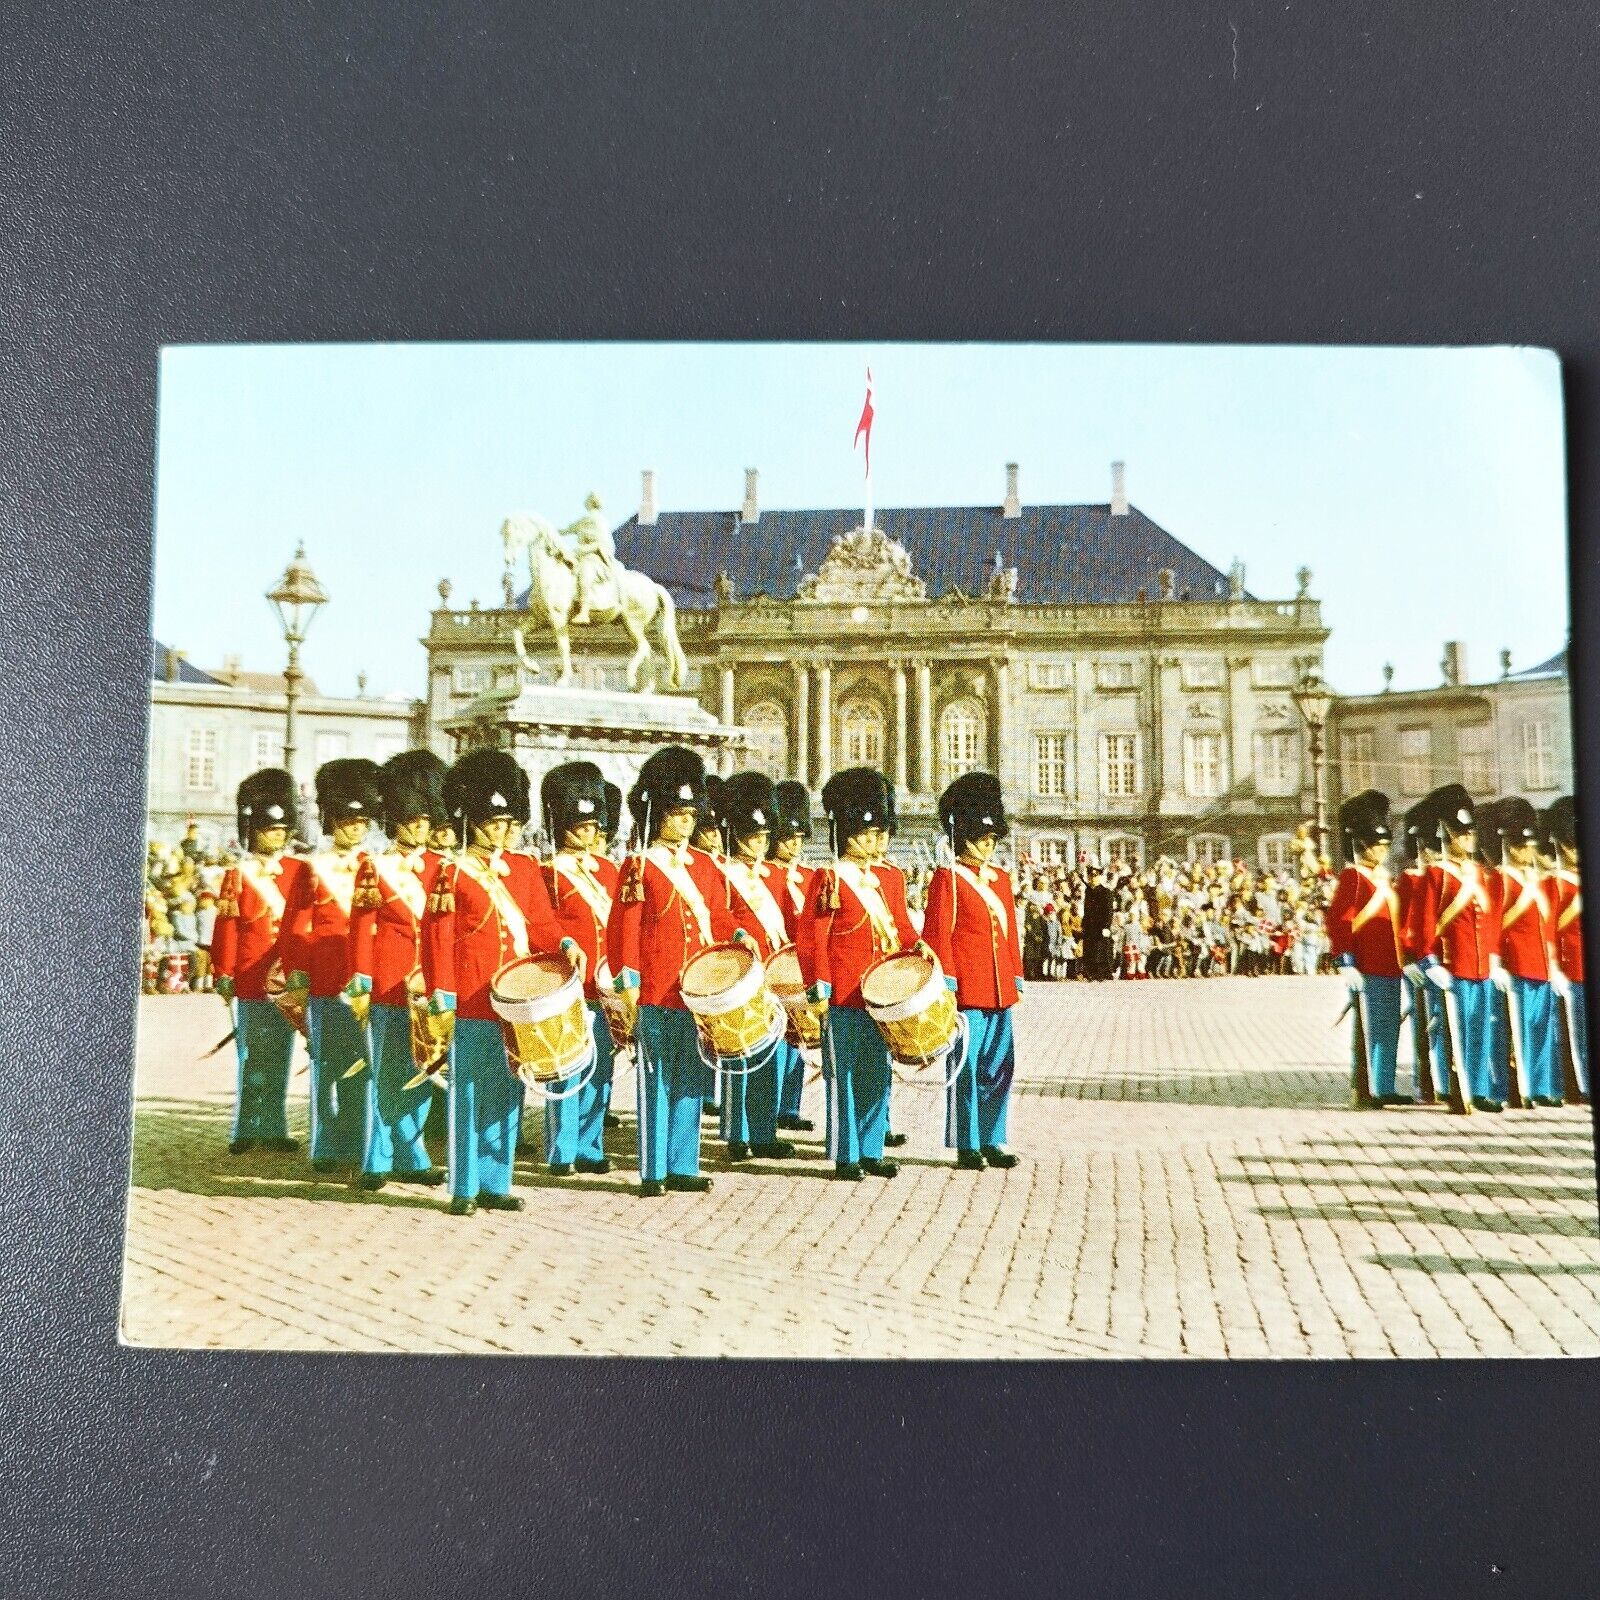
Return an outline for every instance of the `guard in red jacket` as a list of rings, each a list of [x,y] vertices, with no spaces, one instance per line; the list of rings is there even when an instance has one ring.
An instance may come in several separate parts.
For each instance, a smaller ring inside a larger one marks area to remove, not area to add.
[[[704,947],[731,938],[735,930],[725,877],[706,853],[690,847],[689,839],[707,799],[705,764],[694,751],[669,745],[647,758],[627,799],[639,850],[627,861],[607,935],[616,989],[636,1007],[638,1146],[642,1196],[655,1198],[667,1190],[704,1192],[711,1182],[700,1174],[699,1121],[710,1075],[701,1060],[694,1017],[684,1007],[678,980],[687,961]]]
[[[555,918],[564,936],[573,940],[580,954],[585,993],[596,1050],[594,1072],[576,1093],[546,1098],[544,1106],[544,1141],[548,1172],[561,1178],[575,1171],[602,1175],[611,1169],[604,1151],[604,1122],[614,1070],[614,1043],[598,999],[601,986],[610,987],[613,976],[608,962],[606,936],[619,885],[619,868],[602,853],[607,804],[606,783],[598,765],[584,760],[554,767],[542,779],[541,800],[545,829],[557,847],[544,869]]]
[[[1350,993],[1354,1025],[1352,1029],[1352,1065],[1359,1103],[1386,1107],[1413,1103],[1414,1097],[1396,1093],[1402,983],[1401,905],[1386,863],[1393,842],[1387,797],[1374,789],[1357,794],[1341,806],[1339,815],[1341,839],[1352,860],[1340,873],[1325,920],[1330,951]]]
[[[1500,969],[1500,879],[1477,862],[1476,812],[1470,797],[1460,785],[1446,785],[1425,798],[1424,804],[1437,821],[1444,859],[1430,868],[1413,904],[1413,925],[1407,936],[1421,953],[1417,964],[1425,977],[1443,991],[1446,1037],[1452,1064],[1476,1110],[1501,1112],[1508,1088],[1497,1080],[1495,976]]]
[[[1556,920],[1539,859],[1540,826],[1534,806],[1522,797],[1507,797],[1496,805],[1494,836],[1486,840],[1492,857],[1499,855],[1500,969],[1496,981],[1505,996],[1504,1061],[1497,1069],[1506,1080],[1511,1049],[1519,1051],[1532,1106],[1559,1107],[1563,1102],[1558,1060],[1557,994],[1553,983],[1561,976],[1556,960]]]
[[[344,992],[351,980],[350,931],[356,875],[364,854],[360,848],[381,808],[377,764],[364,759],[330,761],[317,770],[315,782],[322,827],[331,837],[331,846],[308,857],[288,898],[285,922],[307,951],[303,968],[290,973],[290,988],[306,988],[311,1054],[311,1156],[314,1169],[322,1173],[345,1168],[358,1175],[364,1158],[367,1139],[366,1115],[369,1091],[365,1034]]]
[[[816,873],[797,927],[796,952],[811,1000],[824,1013],[823,1061],[828,1090],[827,1148],[841,1180],[859,1181],[865,1173],[892,1179],[899,1166],[882,1155],[888,1124],[891,1074],[886,1041],[864,1009],[860,988],[862,975],[881,955],[914,948],[919,940],[907,914],[902,877],[874,868],[879,833],[889,825],[889,785],[883,774],[860,766],[833,775],[821,794],[836,852],[834,864]]]
[[[254,1148],[292,1154],[300,1145],[286,1134],[286,1098],[295,1030],[268,995],[282,983],[285,966],[298,967],[304,959],[284,934],[283,921],[290,889],[305,864],[283,852],[297,820],[294,786],[288,772],[273,767],[250,774],[237,791],[238,834],[248,853],[223,876],[211,949],[216,988],[233,1013],[237,1061],[236,1095],[229,1150],[237,1156]]]
[[[800,858],[811,831],[809,792],[803,783],[785,779],[774,787],[777,816],[771,847],[772,863],[779,869],[783,887],[781,899],[791,943],[795,938],[798,922],[815,869],[803,863]],[[786,1039],[780,1047],[781,1082],[777,1128],[789,1131],[811,1131],[815,1123],[802,1115],[806,1065],[798,1047]]]
[[[1009,875],[991,865],[998,842],[1010,832],[998,779],[987,772],[974,771],[955,779],[938,799],[938,815],[955,857],[954,865],[936,867],[929,882],[922,938],[933,949],[954,989],[967,1032],[962,1065],[947,1097],[946,1144],[957,1151],[957,1167],[974,1170],[1015,1167],[1018,1158],[1005,1149],[1009,1095],[1016,1068],[1012,1010],[1024,989],[1018,919]]]
[[[1580,869],[1574,798],[1562,796],[1543,812],[1541,822],[1547,851],[1547,886],[1555,922],[1556,974],[1551,978],[1561,1005],[1568,1054],[1581,1104],[1590,1099],[1588,1066]]]
[[[506,848],[531,815],[528,776],[509,753],[479,749],[462,756],[445,774],[444,805],[469,845],[441,866],[423,921],[421,937],[423,971],[433,1012],[455,1016],[449,1066],[450,1214],[470,1216],[478,1209],[521,1210],[523,1201],[510,1193],[523,1097],[523,1085],[510,1069],[501,1026],[489,1000],[492,980],[504,965],[522,956],[563,951],[572,959],[578,946],[558,928],[538,861]]]
[[[380,769],[378,778],[389,849],[364,856],[356,875],[350,936],[351,977],[345,996],[359,1019],[365,1009],[368,1052],[368,1135],[359,1187],[380,1190],[391,1175],[398,1181],[434,1186],[444,1181],[445,1172],[433,1166],[423,1138],[434,1090],[427,1080],[407,1087],[417,1075],[411,1048],[411,1005],[425,997],[420,948],[421,920],[443,858],[426,846],[434,819],[443,818],[443,762],[429,750],[413,750],[396,755]]]
[[[732,915],[764,963],[792,939],[792,917],[785,915],[786,887],[782,867],[765,859],[778,809],[773,780],[760,772],[742,772],[727,778],[719,797],[719,818],[726,852],[714,858],[728,880]],[[725,1086],[722,1130],[731,1160],[745,1160],[752,1154],[779,1160],[794,1155],[794,1145],[777,1137],[780,1079],[787,1045],[782,1037],[746,1072],[731,1074]]]

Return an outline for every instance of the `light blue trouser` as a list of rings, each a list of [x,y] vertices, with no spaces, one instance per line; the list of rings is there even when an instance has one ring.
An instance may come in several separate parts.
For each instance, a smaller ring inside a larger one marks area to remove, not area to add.
[[[1569,1017],[1569,1004],[1557,1000],[1556,1005],[1562,1032],[1568,1036],[1568,1046],[1572,1051],[1579,1090],[1585,1096],[1590,1095],[1587,1055],[1587,1032],[1585,991],[1583,983],[1572,983]]]
[[[1475,980],[1455,977],[1452,990],[1460,1025],[1466,1093],[1472,1098],[1490,1098],[1504,1101],[1508,1088],[1500,1075],[1499,1024],[1502,1009],[1497,992],[1488,978]],[[1453,1062],[1454,1048],[1446,1026],[1445,1037]]]
[[[598,1001],[588,1001],[587,1005],[596,1054],[592,1076],[578,1092],[560,1100],[543,1100],[544,1155],[549,1165],[570,1165],[578,1159],[595,1160],[603,1158],[603,1120],[609,1100],[614,1061],[614,1049],[610,1032]],[[550,1086],[561,1093],[560,1083]]]
[[[361,1164],[367,1145],[366,1120],[371,1064],[353,1078],[344,1077],[346,1070],[366,1055],[365,1037],[350,1008],[339,997],[311,997],[308,1003],[312,1085],[311,1106],[311,1160]]]
[[[781,1039],[765,1060],[751,1072],[741,1075],[728,1075],[725,1087],[720,1129],[723,1138],[730,1144],[761,1145],[773,1143],[777,1138],[778,1094],[778,1074],[783,1064],[782,1052],[788,1047]]]
[[[231,1139],[280,1139],[287,1136],[285,1104],[295,1033],[276,1005],[266,1000],[236,1000],[233,1007],[236,1033],[237,1072],[235,1109],[231,1132]]]
[[[863,1160],[881,1160],[889,1121],[891,1074],[887,1047],[880,1030],[863,1009],[830,1006],[823,1031],[823,1066],[827,1092],[826,1152],[839,1165],[857,1165]]]
[[[661,1182],[668,1175],[698,1175],[700,1162],[700,1113],[709,1075],[699,1055],[694,1017],[685,1010],[641,1004],[636,1028],[636,1102],[638,1122],[638,1158],[641,1180]]]
[[[1351,1059],[1353,1068],[1365,1074],[1364,1081],[1374,1096],[1393,1095],[1396,1085],[1401,1001],[1403,978],[1364,974],[1362,998],[1365,1024],[1371,1035],[1365,1040],[1369,1061],[1359,1060],[1356,1029],[1352,1029]]]
[[[1523,978],[1512,974],[1511,982],[1521,1026],[1519,1038],[1531,1097],[1561,1099],[1563,1092],[1557,1047],[1556,998],[1549,982]],[[1503,1083],[1509,1083],[1511,1009],[1508,1003],[1497,1067]]]
[[[507,1195],[511,1189],[524,1088],[508,1067],[503,1035],[498,1022],[480,1019],[458,1019],[452,1040],[448,1095],[449,1133],[449,1189],[453,1198],[475,1198],[481,1193]]]
[[[779,1114],[786,1117],[800,1117],[806,1073],[806,1064],[797,1047],[786,1038],[780,1046],[778,1064],[782,1074],[779,1107]]]
[[[990,1010],[973,1008],[960,1011],[969,1032],[960,1072],[947,1092],[945,1142],[947,1147],[969,1152],[987,1146],[1002,1146],[1006,1140],[1009,1095],[1015,1073],[1015,1047],[1011,1008]]]
[[[1412,1004],[1410,1018],[1416,1088],[1421,1093],[1423,1071],[1430,1072],[1436,1096],[1442,1099],[1448,1095],[1448,1051],[1442,995],[1434,985],[1425,981],[1412,984]]]
[[[367,1134],[363,1171],[376,1174],[425,1172],[432,1168],[424,1140],[424,1129],[432,1101],[432,1084],[426,1080],[409,1090],[404,1087],[418,1073],[411,1051],[410,1014],[406,1008],[372,1003],[369,1014],[370,1070],[364,1077],[368,1085]]]

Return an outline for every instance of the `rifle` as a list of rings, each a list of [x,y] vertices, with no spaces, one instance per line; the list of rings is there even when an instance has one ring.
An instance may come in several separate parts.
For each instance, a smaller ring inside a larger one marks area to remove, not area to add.
[[[1504,992],[1509,1028],[1509,1056],[1514,1070],[1519,1109],[1532,1109],[1530,1085],[1522,1041],[1520,1007],[1514,988],[1508,985]]]
[[[1470,1088],[1466,1078],[1466,1066],[1461,1041],[1461,1030],[1457,999],[1452,989],[1441,990],[1449,1047],[1449,1093],[1451,1112],[1471,1116],[1473,1109]]]

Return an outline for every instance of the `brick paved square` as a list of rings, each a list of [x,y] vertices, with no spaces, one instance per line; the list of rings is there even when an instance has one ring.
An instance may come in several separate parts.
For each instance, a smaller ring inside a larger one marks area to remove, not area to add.
[[[1186,982],[1034,985],[1022,1003],[1011,1143],[1025,1159],[1013,1172],[958,1173],[941,1147],[942,1098],[935,1089],[895,1087],[894,1123],[911,1137],[896,1182],[832,1183],[819,1135],[802,1136],[798,1159],[730,1167],[712,1154],[713,1193],[641,1203],[632,1171],[631,1068],[618,1083],[617,1173],[554,1181],[528,1156],[517,1164],[523,1214],[450,1219],[437,1195],[393,1187],[371,1196],[315,1176],[302,1156],[227,1155],[233,1055],[202,1056],[226,1028],[224,1008],[207,996],[142,1000],[122,1332],[131,1344],[275,1349],[729,1356],[1114,1357],[1593,1355],[1600,1352],[1600,1248],[1590,1114],[1585,1108],[1458,1118],[1432,1107],[1365,1113],[1348,1110],[1347,1034],[1333,1026],[1344,992],[1333,978],[1224,979]],[[291,1132],[305,1134],[305,1073],[291,1084]],[[811,1086],[806,1111],[821,1120],[820,1087]],[[523,1137],[538,1147],[536,1114]]]

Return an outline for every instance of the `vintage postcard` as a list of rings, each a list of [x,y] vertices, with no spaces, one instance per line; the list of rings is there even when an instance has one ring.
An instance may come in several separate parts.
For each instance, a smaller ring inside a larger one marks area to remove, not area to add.
[[[1562,386],[1554,355],[1522,349],[540,344],[169,348],[161,357],[142,980],[121,1336],[136,1345],[359,1351],[792,1357],[1352,1358],[1600,1354],[1600,1285],[1572,736]]]

